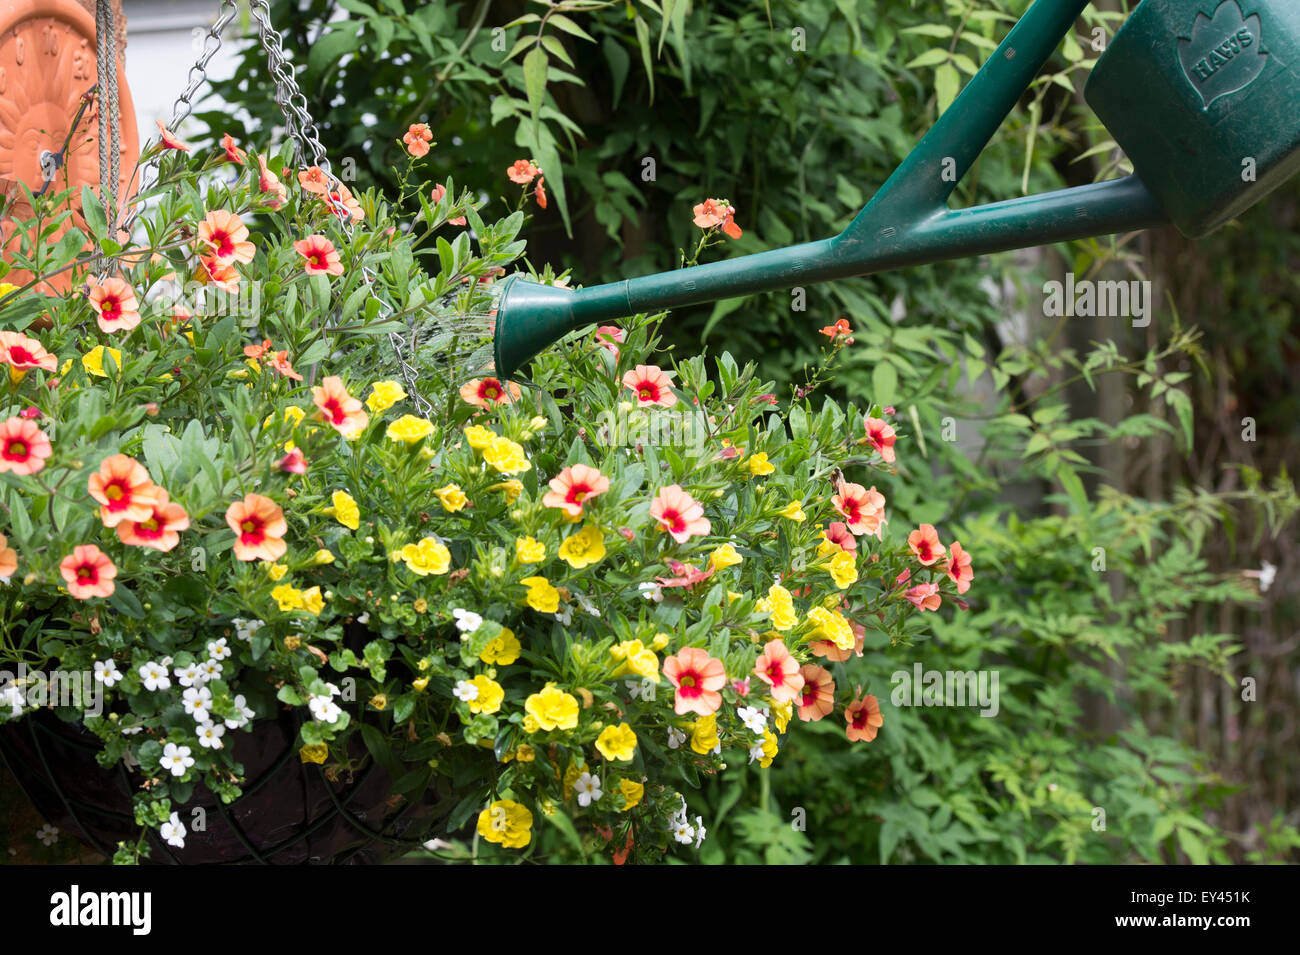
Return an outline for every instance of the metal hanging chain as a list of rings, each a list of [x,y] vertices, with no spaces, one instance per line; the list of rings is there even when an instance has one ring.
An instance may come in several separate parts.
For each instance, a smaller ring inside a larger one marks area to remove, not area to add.
[[[98,144],[101,187],[101,200],[105,205],[108,223],[116,221],[120,175],[120,119],[117,78],[117,34],[114,13],[111,0],[96,0],[96,25]]]

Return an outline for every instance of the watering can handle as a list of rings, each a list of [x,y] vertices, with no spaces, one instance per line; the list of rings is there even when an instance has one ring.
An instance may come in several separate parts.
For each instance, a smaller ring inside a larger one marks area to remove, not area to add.
[[[1036,0],[927,134],[840,236],[673,271],[570,291],[511,278],[501,295],[495,339],[495,367],[509,378],[541,348],[575,328],[632,315],[958,258],[1159,226],[1169,222],[1149,188],[1135,176],[960,210],[948,209],[947,200],[1090,0]]]

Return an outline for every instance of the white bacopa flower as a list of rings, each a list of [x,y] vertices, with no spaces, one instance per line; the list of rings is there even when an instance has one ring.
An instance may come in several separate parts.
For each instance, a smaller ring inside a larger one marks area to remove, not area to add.
[[[456,683],[453,691],[453,695],[463,702],[470,702],[476,700],[479,694],[478,687],[469,681],[461,680]]]
[[[161,761],[162,768],[169,770],[173,775],[178,777],[183,776],[188,768],[194,765],[195,761],[188,746],[168,742],[165,746]]]
[[[576,593],[575,597],[582,610],[593,617],[600,618],[602,613],[589,598],[580,593]]]
[[[474,612],[459,608],[455,608],[452,612],[458,630],[466,634],[472,634],[481,626],[483,619],[480,615]]]
[[[94,661],[94,675],[96,680],[110,688],[123,678],[118,669],[116,662],[111,658],[105,661]]]
[[[676,822],[674,829],[674,837],[677,842],[683,844],[689,844],[694,840],[695,834],[693,828],[684,820],[680,820]]]
[[[197,730],[198,740],[201,746],[212,749],[221,749],[224,745],[221,738],[227,729],[224,725],[209,720],[201,724]]]
[[[236,718],[227,718],[225,721],[225,727],[232,729],[236,729],[242,727],[249,721],[255,718],[256,714],[251,708],[247,706],[245,696],[241,694],[235,696],[234,701],[234,705],[240,715]]]
[[[207,650],[211,658],[219,661],[227,658],[231,656],[233,652],[228,646],[226,638],[222,637],[215,641],[211,641],[207,643]]]
[[[584,771],[573,785],[580,806],[585,807],[600,800],[603,794],[600,779]]]
[[[238,639],[251,643],[252,639],[261,628],[265,626],[265,622],[260,620],[246,620],[235,618],[232,622],[236,628],[236,635]]]
[[[706,838],[707,832],[703,824],[702,816],[697,815],[696,819],[695,834],[695,848],[698,850]]]
[[[57,842],[60,829],[48,823],[46,823],[36,832],[36,836],[44,845],[49,846]]]
[[[25,699],[18,687],[11,683],[0,690],[0,705],[10,707],[10,717],[17,717],[23,712]]]
[[[652,582],[644,582],[637,585],[642,597],[657,603],[663,600],[662,588],[659,584]]]
[[[369,612],[365,612],[357,616],[356,621],[363,625],[368,624],[370,617]]]
[[[318,696],[310,696],[308,702],[309,709],[317,720],[328,723],[335,723],[342,712],[341,708],[329,698]]]
[[[744,724],[751,732],[761,735],[766,729],[767,712],[755,707],[742,706],[738,708],[737,714]]]
[[[670,749],[677,749],[687,740],[687,734],[683,731],[675,727],[670,726],[668,729],[668,745]]]
[[[565,626],[569,626],[572,621],[572,607],[566,604],[560,611],[554,614],[555,619]]]
[[[1277,567],[1270,562],[1265,560],[1259,573],[1259,581],[1261,593],[1266,592],[1275,580]]]
[[[152,691],[168,689],[171,685],[165,664],[149,662],[138,667],[138,673],[146,690]]]
[[[176,668],[173,673],[181,687],[193,687],[201,685],[208,679],[197,664],[192,664],[188,666]]]
[[[159,831],[161,837],[170,845],[180,848],[184,847],[186,829],[177,812],[173,811],[170,816],[169,820],[161,825]]]
[[[757,743],[749,748],[749,764],[764,757],[763,743]]]
[[[223,665],[217,658],[211,658],[198,666],[206,682],[209,681],[219,679],[224,669]]]
[[[183,693],[182,700],[185,711],[194,718],[196,722],[201,724],[209,720],[209,711],[212,699],[211,691],[205,686],[187,688]]]
[[[341,691],[337,685],[327,682],[325,685],[329,691],[331,698],[341,695]]]

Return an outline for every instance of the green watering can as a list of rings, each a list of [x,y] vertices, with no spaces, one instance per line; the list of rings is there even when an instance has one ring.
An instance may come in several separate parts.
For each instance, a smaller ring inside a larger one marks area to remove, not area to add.
[[[574,291],[511,277],[502,283],[494,336],[494,364],[499,375],[513,378],[534,355],[576,328],[632,315],[963,257],[1173,224],[1187,237],[1200,238],[1245,211],[1300,169],[1300,0],[1142,0],[1099,59],[1086,86],[1086,100],[1132,161],[1135,176],[957,211],[946,207],[949,196],[1090,0],[1037,0],[924,138],[841,234],[828,239]]]

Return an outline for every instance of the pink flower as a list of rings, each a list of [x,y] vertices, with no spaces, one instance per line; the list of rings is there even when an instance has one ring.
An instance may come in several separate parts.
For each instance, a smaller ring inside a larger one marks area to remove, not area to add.
[[[94,545],[80,545],[75,547],[73,553],[65,557],[60,564],[60,572],[66,583],[69,594],[76,599],[88,599],[96,597],[107,597],[112,594],[115,588],[113,580],[117,572],[116,565]]]
[[[31,421],[15,416],[0,423],[0,473],[9,472],[22,476],[34,474],[44,468],[46,459],[52,455],[52,447],[48,437]]]
[[[909,534],[908,543],[913,552],[923,566],[928,566],[937,562],[945,553],[945,548],[939,541],[936,529],[931,524],[922,524],[919,528]]]
[[[432,191],[430,199],[432,205],[436,206],[442,201],[446,194],[446,190],[445,186],[441,184],[437,184]],[[460,216],[446,220],[452,225],[465,226],[467,223],[466,217]]]
[[[680,716],[692,711],[701,716],[707,716],[717,711],[721,705],[722,698],[719,692],[727,681],[723,661],[713,658],[702,648],[688,647],[682,649],[679,653],[664,660],[663,673],[676,690],[675,713]]]
[[[843,550],[856,553],[857,547],[856,539],[844,522],[832,522],[824,533],[824,538],[829,542],[837,545]]]
[[[307,469],[307,463],[302,453],[299,449],[295,448],[287,453],[277,464],[278,469],[287,473],[300,474],[306,473]]]
[[[223,135],[221,142],[227,161],[237,164],[243,165],[247,157],[245,152],[237,147],[236,143],[232,136],[228,133]]]
[[[925,583],[916,585],[906,592],[905,597],[919,609],[923,611],[933,611],[938,609],[941,603],[941,598],[938,585],[934,583]]]
[[[618,345],[625,341],[625,332],[617,326],[599,326],[594,333],[594,337],[598,345],[605,348],[617,359],[619,355]]]
[[[141,318],[138,309],[138,303],[132,288],[120,278],[110,277],[101,282],[91,286],[88,297],[91,305],[97,315],[97,322],[101,330],[107,333],[118,331],[128,331],[140,324]]]
[[[335,247],[324,235],[314,234],[295,242],[294,247],[305,260],[304,267],[307,274],[342,275],[344,270]]]
[[[742,679],[732,680],[732,689],[739,697],[746,698],[749,696],[751,689],[750,678],[747,676]]]
[[[880,454],[886,463],[893,463],[895,459],[894,445],[896,440],[896,436],[894,428],[886,422],[881,419],[868,416],[864,419],[867,439]]]
[[[838,513],[846,518],[847,529],[854,535],[874,535],[880,538],[882,530],[881,525],[887,521],[884,516],[885,498],[873,487],[869,490],[856,483],[840,482],[838,489],[838,493],[832,497],[832,503]]]
[[[830,673],[821,667],[811,664],[802,666],[800,671],[804,684],[797,698],[797,712],[801,721],[817,721],[831,713],[834,707],[834,682]]]
[[[584,503],[590,498],[609,491],[610,482],[599,470],[584,464],[577,464],[566,468],[549,482],[550,490],[543,497],[543,504],[547,507],[563,509],[569,516],[576,519],[582,516]]]
[[[771,687],[770,695],[774,703],[781,703],[794,700],[803,688],[805,682],[798,663],[790,653],[782,639],[774,639],[765,645],[755,664],[753,673]]]
[[[421,123],[417,124],[410,124],[407,132],[402,139],[412,157],[419,158],[428,154],[433,138],[432,132],[428,124]]]
[[[174,149],[187,152],[191,150],[191,146],[181,141],[169,130],[164,126],[161,120],[155,120],[157,126],[159,130],[160,140],[164,148],[170,149]]]
[[[970,588],[970,582],[974,576],[971,566],[971,558],[959,542],[954,541],[950,546],[945,573],[955,583],[959,594],[965,594]]]
[[[875,696],[869,695],[864,698],[856,699],[846,707],[845,715],[847,723],[846,734],[849,741],[870,741],[874,740],[883,721],[878,700]],[[859,695],[862,689],[858,687]]]
[[[247,264],[253,261],[255,250],[254,244],[248,240],[249,231],[239,217],[225,210],[216,210],[207,214],[204,220],[198,227],[198,238],[213,250],[212,255],[219,263],[228,265],[237,262]]]
[[[530,160],[521,159],[514,162],[507,170],[507,176],[513,182],[520,185],[527,185],[542,171]]]
[[[703,505],[696,501],[678,485],[674,484],[660,489],[651,503],[650,515],[679,543],[685,543],[691,536],[708,534],[711,529],[711,522],[703,516]]]
[[[669,560],[668,565],[676,577],[657,577],[656,581],[663,587],[667,588],[684,587],[688,589],[712,576],[716,568],[711,564],[707,570],[702,571],[692,566],[673,560]]]
[[[267,166],[265,156],[259,154],[259,175],[258,184],[260,193],[264,195],[270,193],[270,198],[266,200],[271,209],[279,209],[287,199],[287,189],[279,179]]]
[[[726,200],[707,199],[702,203],[695,205],[692,211],[694,216],[693,223],[704,230],[720,226],[731,239],[739,239],[743,233],[734,222],[735,208]]]
[[[656,365],[637,365],[634,369],[625,373],[622,380],[623,385],[633,391],[640,406],[650,406],[671,407],[676,404],[677,398],[671,389],[671,383],[669,375]]]

